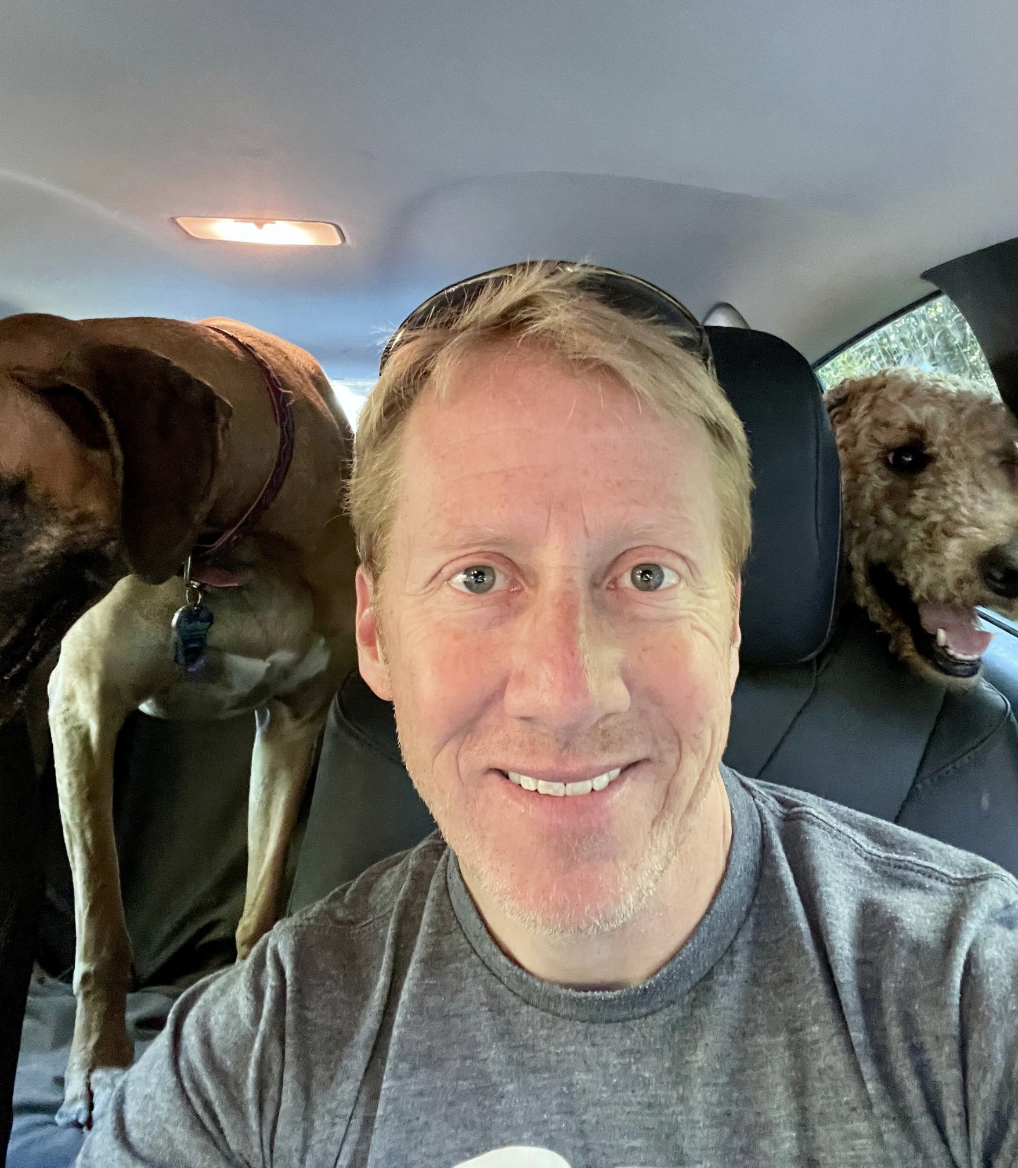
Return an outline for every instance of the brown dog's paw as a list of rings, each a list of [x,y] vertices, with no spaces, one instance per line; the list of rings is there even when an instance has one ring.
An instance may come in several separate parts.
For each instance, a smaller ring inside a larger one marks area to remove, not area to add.
[[[99,999],[94,995],[79,994],[75,1022],[75,1033],[65,1073],[64,1101],[57,1114],[56,1121],[59,1125],[89,1129],[108,1104],[116,1085],[133,1062],[134,1048],[125,1028],[123,995],[112,995],[112,1001]]]
[[[237,963],[243,962],[250,954],[257,942],[266,930],[255,926],[248,931],[242,933],[239,929],[236,937]]]
[[[248,957],[260,939],[273,928],[276,918],[275,913],[257,908],[249,914],[242,914],[235,936],[237,955],[237,961],[242,962]]]
[[[58,1126],[75,1126],[89,1130],[106,1110],[117,1086],[126,1073],[126,1068],[107,1068],[95,1069],[83,1075],[67,1075],[64,1100],[55,1117]]]

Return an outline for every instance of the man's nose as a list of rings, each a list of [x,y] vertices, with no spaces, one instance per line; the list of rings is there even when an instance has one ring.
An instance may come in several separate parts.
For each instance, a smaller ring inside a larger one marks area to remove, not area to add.
[[[504,697],[507,715],[529,722],[558,738],[572,737],[595,725],[604,716],[629,710],[630,694],[621,674],[623,654],[617,639],[613,637],[606,618],[580,590],[569,589],[537,595],[520,624],[512,649],[512,668]]]

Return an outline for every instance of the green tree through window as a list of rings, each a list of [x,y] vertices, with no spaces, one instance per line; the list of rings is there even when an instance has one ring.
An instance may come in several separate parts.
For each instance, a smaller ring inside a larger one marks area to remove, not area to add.
[[[871,332],[816,368],[816,372],[825,390],[846,378],[867,376],[883,369],[903,366],[952,374],[986,384],[995,390],[996,386],[983,352],[974,334],[959,310],[947,296],[942,295],[925,302]]]

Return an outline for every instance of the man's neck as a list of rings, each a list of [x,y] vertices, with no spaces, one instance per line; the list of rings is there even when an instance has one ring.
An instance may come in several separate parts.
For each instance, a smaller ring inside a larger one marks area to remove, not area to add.
[[[540,934],[506,915],[465,871],[461,874],[491,935],[503,952],[530,974],[547,981],[583,990],[609,990],[639,984],[661,969],[686,943],[708,910],[724,878],[732,837],[731,808],[721,775],[717,772],[672,862],[648,900],[630,920],[614,930],[591,934]]]

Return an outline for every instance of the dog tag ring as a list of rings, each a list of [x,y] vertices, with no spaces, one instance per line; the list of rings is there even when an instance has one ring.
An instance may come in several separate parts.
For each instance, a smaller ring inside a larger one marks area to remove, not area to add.
[[[200,584],[191,578],[191,557],[189,556],[184,569],[185,593],[185,605],[178,609],[172,620],[174,655],[177,666],[191,676],[200,670],[205,660],[209,630],[214,622],[214,614],[203,602],[203,590]]]

